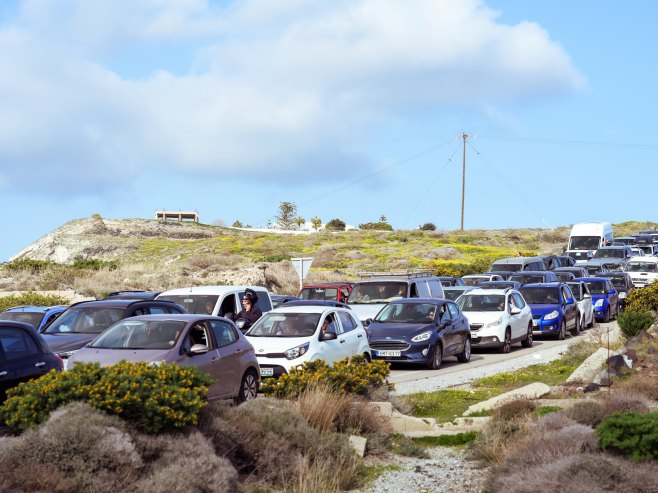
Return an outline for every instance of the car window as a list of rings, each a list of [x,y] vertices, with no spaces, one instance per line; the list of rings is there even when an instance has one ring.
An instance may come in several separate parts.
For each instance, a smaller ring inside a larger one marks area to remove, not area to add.
[[[264,313],[272,309],[271,302],[267,293],[260,291],[256,291],[258,298],[255,305],[257,307]],[[240,306],[242,306],[242,300],[244,297],[244,292],[240,292],[238,295],[240,303]]]
[[[451,318],[454,319],[458,318],[460,313],[459,314],[459,309],[455,303],[447,303],[448,310],[450,311]]]
[[[525,301],[522,296],[518,293],[512,293],[511,297],[512,296],[514,300],[514,304],[517,308],[521,309],[525,307],[526,305]]]
[[[433,321],[438,307],[436,303],[389,303],[376,315],[375,320],[379,322],[410,323],[414,324],[425,323],[429,323]]]
[[[204,322],[196,322],[189,330],[181,347],[181,351],[185,352],[189,352],[192,346],[199,344],[212,348],[211,337],[210,339],[208,328]]]
[[[320,319],[320,314],[314,313],[304,313],[284,312],[274,313],[268,312],[261,317],[250,329],[247,334],[250,337],[308,337],[314,335],[317,329]]]
[[[115,322],[124,318],[124,308],[115,308],[80,305],[68,309],[59,317],[52,322],[44,332],[50,334],[67,333],[94,333],[99,334]]]
[[[196,314],[208,314],[207,308],[209,304],[215,305],[219,297],[216,295],[199,295],[189,293],[191,294],[158,296],[158,299],[160,299],[173,302],[183,307],[187,313]]]
[[[444,292],[442,288],[441,284],[442,283],[437,280],[432,280],[428,281],[428,283],[429,288],[430,292],[430,296],[435,298],[442,297]]]
[[[31,325],[36,328],[38,328],[40,324],[43,317],[43,313],[33,312],[4,312],[0,314],[0,320],[9,320],[27,323]]]
[[[427,298],[431,297],[431,295],[429,287],[426,280],[422,280],[424,281],[420,281],[417,283],[418,295],[420,297]]]
[[[6,327],[0,333],[0,343],[2,346],[6,360],[11,360],[16,359],[34,354],[38,354],[39,350],[37,345],[33,338],[24,330],[16,327]]]
[[[343,312],[337,312],[340,322],[342,326],[343,332],[348,332],[353,330],[357,328],[357,324],[350,315],[349,313]]]
[[[238,336],[233,327],[229,323],[221,321],[215,320],[208,321],[217,346],[218,347],[224,347],[230,345],[238,340]]]

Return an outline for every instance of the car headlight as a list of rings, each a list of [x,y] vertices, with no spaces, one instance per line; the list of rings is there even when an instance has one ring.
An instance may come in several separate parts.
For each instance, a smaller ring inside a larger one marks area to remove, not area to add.
[[[305,343],[305,344],[289,349],[284,352],[285,356],[288,360],[292,360],[297,358],[305,354],[308,350],[310,345],[309,343]]]
[[[485,327],[494,327],[500,325],[502,322],[502,317],[497,318],[497,319],[486,324],[485,323]]]
[[[544,316],[544,320],[551,320],[555,319],[559,316],[559,312],[556,310],[553,311]]]
[[[602,299],[600,299],[595,302],[594,307],[602,307],[604,302],[604,300]]]
[[[427,340],[431,337],[432,333],[431,331],[427,331],[413,337],[411,340],[414,342],[421,342]]]
[[[620,292],[619,294],[619,298],[621,299],[625,299],[627,295],[627,292]]]

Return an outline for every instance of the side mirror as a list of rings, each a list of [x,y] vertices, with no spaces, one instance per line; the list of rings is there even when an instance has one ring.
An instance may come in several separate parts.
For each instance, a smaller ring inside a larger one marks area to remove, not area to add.
[[[369,318],[362,322],[362,325],[365,327],[367,327],[372,323],[373,319],[371,318]]]
[[[512,315],[516,315],[521,313],[521,309],[517,307],[512,307],[510,311],[510,312]]]
[[[247,331],[249,327],[247,324],[247,321],[244,319],[237,319],[235,323],[238,329],[243,333]]]
[[[566,300],[566,304],[571,304],[575,303],[575,302],[574,298],[567,298]]]
[[[325,341],[330,340],[336,340],[337,338],[337,334],[334,332],[323,332],[321,336],[321,340]]]
[[[583,296],[584,299],[592,298],[591,294],[589,293],[585,293]]]
[[[615,289],[611,289],[608,293],[610,295],[614,295],[618,293]]]
[[[191,347],[190,352],[190,354],[194,355],[207,353],[209,351],[209,347],[205,345],[201,344],[195,344]]]

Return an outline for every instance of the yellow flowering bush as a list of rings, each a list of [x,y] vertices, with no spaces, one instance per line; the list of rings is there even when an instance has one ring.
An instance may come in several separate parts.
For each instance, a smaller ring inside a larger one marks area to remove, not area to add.
[[[319,384],[329,386],[339,392],[346,393],[364,395],[371,389],[384,385],[390,372],[390,365],[383,361],[368,362],[362,355],[358,355],[341,360],[330,366],[323,360],[307,362],[297,368],[293,368],[289,373],[281,375],[278,379],[270,378],[264,380],[261,384],[261,389],[266,396],[285,398],[294,398],[298,396],[309,386]]]
[[[73,401],[86,401],[93,407],[126,419],[147,433],[155,433],[167,428],[178,428],[197,423],[199,413],[206,403],[207,389],[211,381],[209,376],[193,367],[183,367],[173,364],[152,365],[146,362],[132,363],[124,361],[112,366],[102,368],[97,364],[76,364],[71,370],[64,372],[52,371],[40,378],[26,382],[13,389],[7,390],[7,399],[0,409],[0,416],[8,426],[18,429],[34,427],[46,421],[51,412],[60,406]]]

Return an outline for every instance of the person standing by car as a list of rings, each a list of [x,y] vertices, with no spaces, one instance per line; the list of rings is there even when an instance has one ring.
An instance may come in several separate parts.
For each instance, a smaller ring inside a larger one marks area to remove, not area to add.
[[[244,331],[256,322],[262,315],[262,310],[255,305],[258,300],[258,296],[254,290],[247,288],[242,301],[242,310],[236,315],[235,320],[242,319],[246,322],[245,323],[242,329]]]

